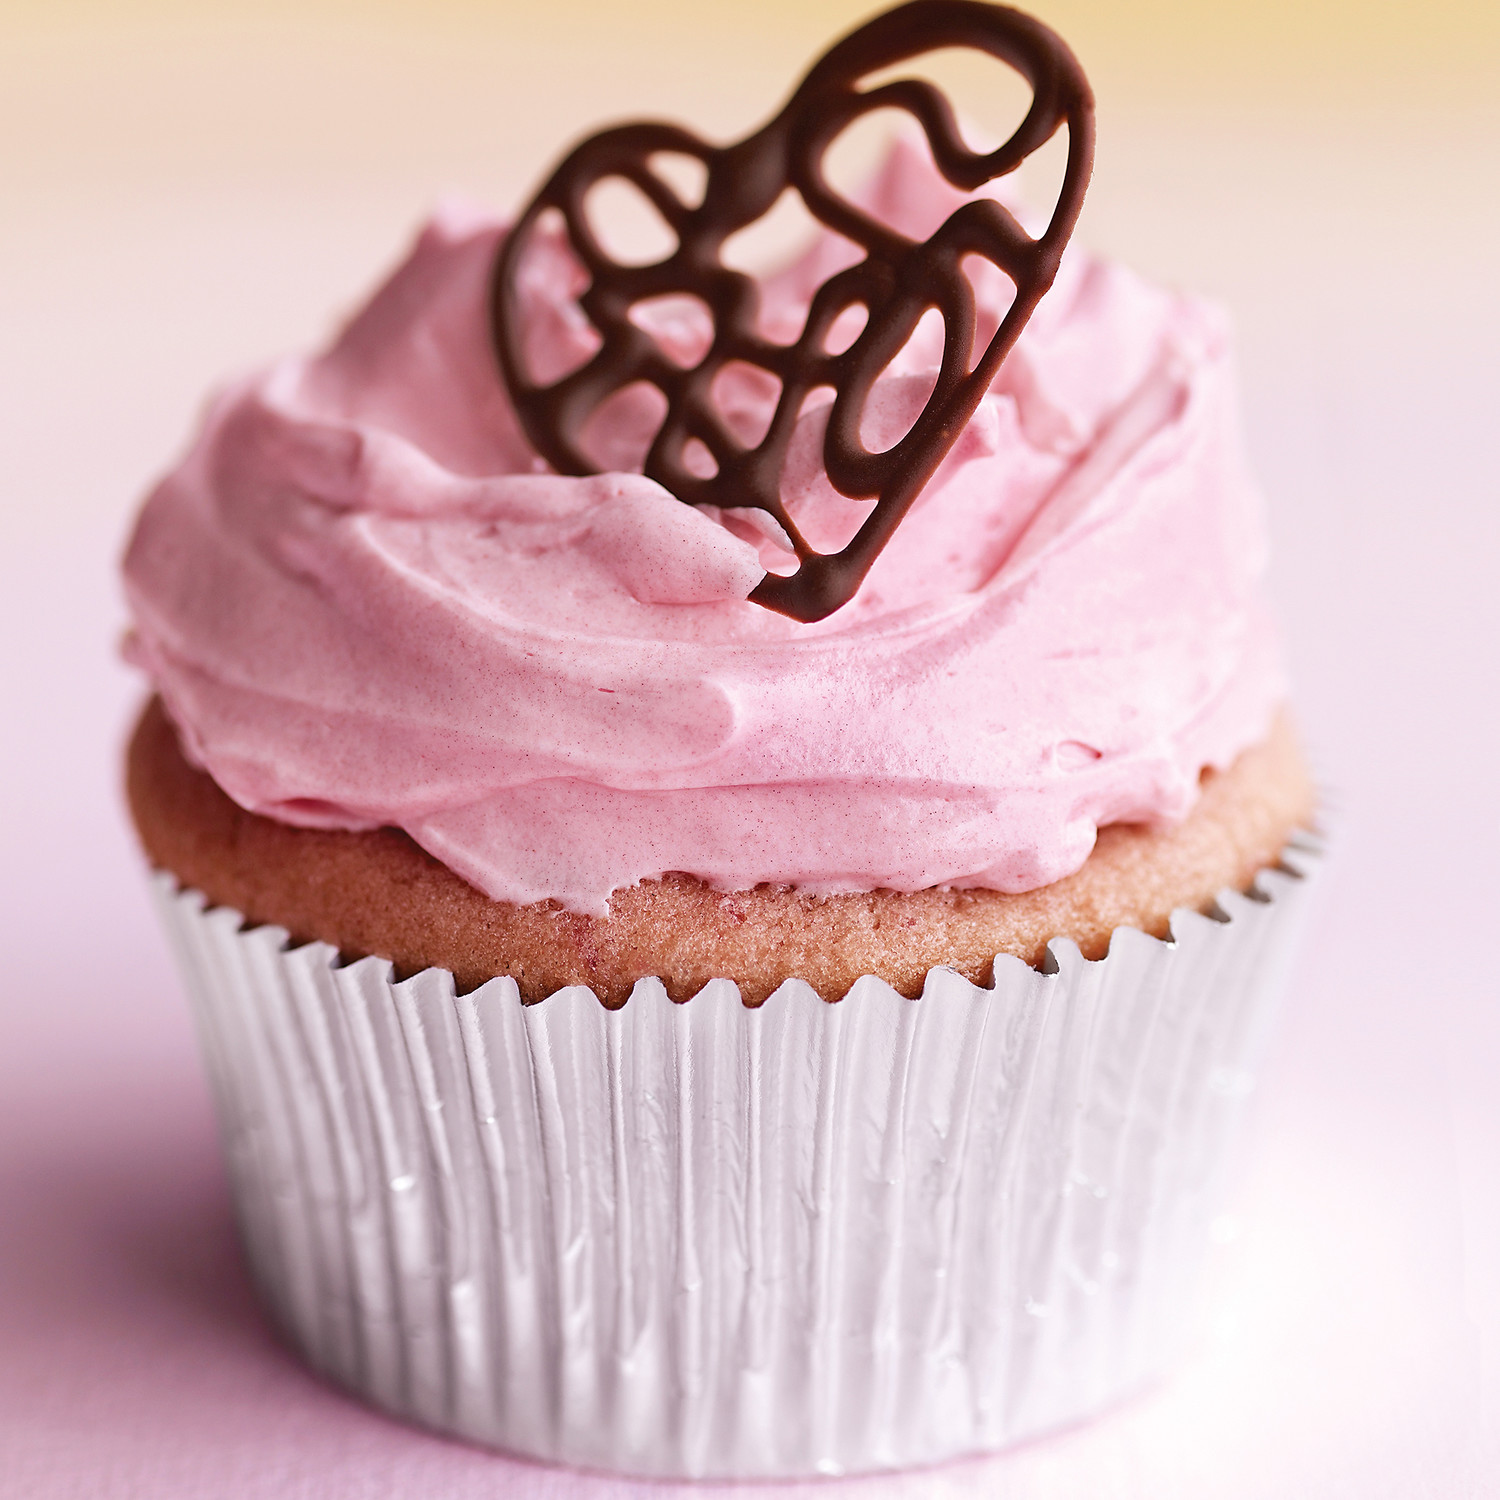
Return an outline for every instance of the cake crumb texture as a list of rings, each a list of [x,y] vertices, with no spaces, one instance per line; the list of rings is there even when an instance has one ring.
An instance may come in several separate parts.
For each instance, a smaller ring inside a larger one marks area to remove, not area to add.
[[[1247,889],[1258,870],[1275,863],[1290,834],[1312,820],[1316,795],[1290,720],[1283,713],[1266,742],[1245,752],[1225,773],[1205,772],[1200,799],[1187,818],[1171,828],[1108,825],[1082,868],[1049,886],[1018,894],[981,890],[873,891],[819,897],[783,886],[724,893],[684,874],[615,891],[607,918],[578,914],[550,902],[520,907],[489,899],[395,828],[356,832],[301,829],[246,811],[186,760],[160,698],[151,699],[137,724],[127,755],[127,797],[150,862],[255,924],[282,925],[296,942],[323,940],[351,958],[374,955],[390,959],[402,976],[430,967],[448,968],[463,991],[508,973],[530,1004],[571,983],[590,986],[609,1005],[623,1004],[638,977],[659,976],[674,1000],[686,1000],[716,976],[733,978],[748,1004],[759,1004],[787,978],[800,976],[833,1001],[865,974],[878,975],[906,996],[920,993],[927,970],[946,964],[976,983],[989,983],[995,954],[1008,953],[1039,965],[1052,938],[1071,937],[1089,959],[1104,956],[1114,928],[1127,925],[1164,938],[1173,909],[1208,907],[1222,888]]]

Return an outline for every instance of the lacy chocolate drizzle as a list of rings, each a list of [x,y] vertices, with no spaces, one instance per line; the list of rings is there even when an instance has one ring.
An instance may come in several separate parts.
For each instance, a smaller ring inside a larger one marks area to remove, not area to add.
[[[823,618],[849,600],[902,518],[962,431],[1053,278],[1082,206],[1093,154],[1093,97],[1077,61],[1053,31],[1015,9],[969,0],[914,0],[874,19],[833,46],[813,67],[781,113],[757,133],[726,148],[713,148],[682,127],[656,121],[622,125],[587,139],[565,158],[523,214],[499,254],[492,298],[493,334],[513,403],[533,445],[560,474],[598,472],[579,444],[588,416],[617,390],[645,381],[666,396],[667,409],[644,461],[643,472],[686,503],[762,509],[777,520],[797,554],[799,570],[787,576],[768,574],[749,597],[803,622]],[[970,193],[1014,169],[1067,123],[1068,155],[1063,185],[1046,232],[1033,240],[1003,206],[985,197],[963,203],[925,242],[914,242],[847,203],[824,180],[823,157],[839,134],[866,112],[892,106],[912,114],[924,130],[937,166],[950,183]],[[814,295],[801,336],[790,346],[769,342],[756,331],[760,292],[754,278],[724,265],[719,254],[727,238],[766,214],[790,186],[820,222],[865,249],[865,258],[825,280]],[[550,384],[534,381],[523,362],[518,272],[540,217],[557,215],[590,280],[578,301],[602,340],[588,363]],[[985,155],[963,142],[949,100],[927,81],[910,77],[862,90],[857,85],[872,74],[944,47],[976,48],[1012,66],[1034,93],[1029,112],[1007,142]],[[780,500],[780,478],[793,430],[809,394],[822,386],[834,389],[822,455],[827,477],[840,494],[877,503],[851,541],[837,553],[818,553],[804,541]],[[861,420],[871,389],[929,309],[940,312],[945,330],[943,358],[931,397],[908,432],[888,450],[871,453],[860,439]],[[621,266],[604,251],[585,214],[584,197],[597,182],[622,177],[642,191],[677,236],[677,250],[658,264]],[[749,447],[729,429],[710,396],[715,377],[730,360],[757,366],[780,381],[780,398],[762,441]],[[713,342],[697,364],[682,369],[629,314],[637,303],[674,294],[699,298],[713,315]],[[974,293],[961,264],[970,255],[998,265],[1015,284],[1016,297],[988,345],[971,368],[976,319]],[[702,204],[690,207],[652,167],[662,153],[695,157],[707,170]],[[866,310],[865,328],[847,349],[831,355],[826,342],[839,314],[856,305]],[[694,442],[707,450],[717,470],[707,477],[685,461]]]

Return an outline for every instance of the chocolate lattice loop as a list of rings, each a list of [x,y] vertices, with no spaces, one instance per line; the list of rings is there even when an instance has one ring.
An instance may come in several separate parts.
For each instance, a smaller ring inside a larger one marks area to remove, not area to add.
[[[781,526],[796,553],[799,569],[789,576],[767,575],[749,597],[804,622],[821,618],[848,602],[906,512],[963,430],[1054,276],[1082,205],[1093,156],[1093,100],[1078,62],[1054,32],[1020,11],[975,0],[914,0],[876,18],[837,43],[815,64],[779,115],[751,137],[719,149],[672,123],[642,122],[609,129],[581,143],[561,162],[508,235],[497,261],[491,308],[496,349],[515,409],[534,447],[559,474],[585,475],[599,471],[579,444],[584,424],[603,401],[642,381],[666,397],[666,409],[642,470],[686,503],[763,509]],[[1069,154],[1058,200],[1044,233],[1033,239],[1001,204],[984,197],[960,205],[926,241],[913,241],[837,194],[823,176],[824,157],[835,139],[863,114],[891,107],[907,112],[922,127],[940,173],[968,193],[1015,169],[1066,124]],[[821,223],[865,250],[864,259],[826,279],[815,293],[800,337],[789,346],[759,334],[760,289],[754,278],[722,263],[725,240],[767,214],[789,186]],[[577,301],[602,341],[591,360],[551,383],[533,380],[523,357],[518,272],[540,218],[556,212],[590,282]],[[989,153],[974,152],[962,139],[949,100],[925,79],[900,79],[863,91],[858,82],[881,70],[950,46],[983,51],[1025,77],[1034,94],[1027,115],[1006,142]],[[808,395],[825,386],[835,391],[823,446],[824,469],[833,488],[851,499],[877,502],[853,538],[837,553],[819,553],[802,537],[780,499],[781,476],[792,434]],[[871,453],[860,439],[861,418],[876,382],[931,308],[944,319],[944,350],[934,389],[910,430],[889,449]],[[622,178],[643,192],[677,238],[677,250],[653,265],[621,265],[599,243],[584,208],[589,189],[606,178]],[[681,294],[705,303],[713,319],[713,342],[692,368],[679,367],[630,316],[639,302]],[[714,378],[733,361],[774,376],[782,388],[768,430],[753,446],[737,438],[712,400]],[[1015,284],[1015,299],[973,367],[975,295],[961,263],[972,255],[992,262]],[[689,207],[650,164],[661,153],[696,158],[707,173],[702,203]],[[866,309],[865,327],[847,349],[830,355],[825,344],[836,319],[855,305]],[[704,476],[687,462],[694,442],[710,453],[717,472]]]

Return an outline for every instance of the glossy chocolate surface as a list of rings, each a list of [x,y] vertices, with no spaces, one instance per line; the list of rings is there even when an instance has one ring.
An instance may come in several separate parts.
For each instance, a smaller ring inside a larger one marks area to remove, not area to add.
[[[913,0],[872,20],[834,45],[812,68],[782,111],[761,130],[730,147],[713,147],[677,124],[644,121],[608,129],[584,141],[562,161],[519,219],[498,256],[491,303],[495,344],[514,406],[533,445],[556,471],[577,476],[597,472],[580,439],[592,412],[623,388],[645,381],[666,396],[666,411],[644,460],[643,472],[686,503],[763,509],[778,522],[798,557],[796,573],[765,576],[750,598],[804,622],[822,618],[846,603],[969,419],[1053,278],[1078,216],[1091,170],[1094,138],[1092,93],[1072,52],[1048,27],[1015,9],[968,0]],[[963,203],[926,241],[916,242],[856,208],[827,184],[823,164],[832,143],[871,110],[907,111],[921,125],[942,176],[969,193],[1012,171],[1066,124],[1069,156],[1058,200],[1045,232],[1033,239],[1006,208],[987,196]],[[758,333],[759,284],[720,258],[725,241],[769,212],[791,187],[814,217],[864,250],[863,259],[827,278],[814,295],[801,336],[788,346]],[[518,278],[534,233],[548,217],[559,221],[589,280],[578,302],[602,340],[591,360],[553,382],[536,381],[525,366]],[[861,89],[870,76],[942,48],[975,48],[1012,66],[1032,86],[1033,104],[1008,141],[989,153],[976,153],[963,141],[948,97],[924,79],[904,78]],[[834,394],[823,447],[824,468],[833,487],[850,498],[877,502],[859,530],[838,553],[817,553],[798,532],[778,493],[788,445],[809,396],[830,387]],[[908,432],[886,451],[870,452],[860,438],[861,418],[876,381],[932,308],[944,319],[944,352],[932,394]],[[621,177],[644,194],[676,236],[676,251],[652,265],[622,265],[605,250],[589,221],[584,200],[596,183]],[[713,342],[695,366],[682,369],[630,315],[638,303],[675,294],[697,298],[713,317]],[[752,446],[732,432],[711,397],[715,378],[730,361],[747,362],[777,379],[781,392],[767,432]],[[976,301],[962,262],[972,255],[992,261],[1016,284],[1015,299],[986,347],[975,358]],[[707,172],[702,203],[690,205],[654,166],[653,158],[694,157]],[[866,309],[865,327],[846,349],[830,354],[827,341],[837,319],[853,306]]]

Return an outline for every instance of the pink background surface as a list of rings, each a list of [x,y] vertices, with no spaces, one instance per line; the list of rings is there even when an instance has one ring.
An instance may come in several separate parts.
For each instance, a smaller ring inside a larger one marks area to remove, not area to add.
[[[461,42],[373,27],[130,30],[130,69],[101,19],[5,33],[0,194],[20,209],[0,243],[0,664],[7,729],[0,741],[0,922],[6,965],[0,996],[0,1497],[627,1497],[655,1487],[534,1468],[413,1431],[364,1410],[305,1374],[262,1322],[242,1270],[189,1017],[152,918],[118,795],[118,744],[141,687],[113,658],[122,616],[112,570],[134,496],[180,442],[203,387],[227,371],[313,338],[395,252],[435,189],[451,185],[507,203],[563,135],[621,103],[573,76],[524,148],[505,154],[517,105],[492,98]],[[1335,862],[1259,1102],[1259,1129],[1237,1206],[1226,1220],[1197,1352],[1175,1381],[1125,1410],[1014,1454],[915,1476],[773,1490],[868,1497],[1443,1497],[1500,1492],[1500,957],[1495,956],[1500,674],[1500,313],[1496,122],[1458,110],[1288,107],[1271,128],[1247,96],[1207,115],[1179,100],[1117,106],[1084,234],[1160,275],[1216,290],[1239,314],[1251,445],[1273,509],[1277,592],[1304,725],[1340,814]],[[751,120],[812,41],[802,37],[712,105],[726,133]],[[499,120],[486,142],[461,128],[484,107]],[[310,121],[296,110],[334,95],[348,104]],[[421,68],[426,93],[388,87]]]

